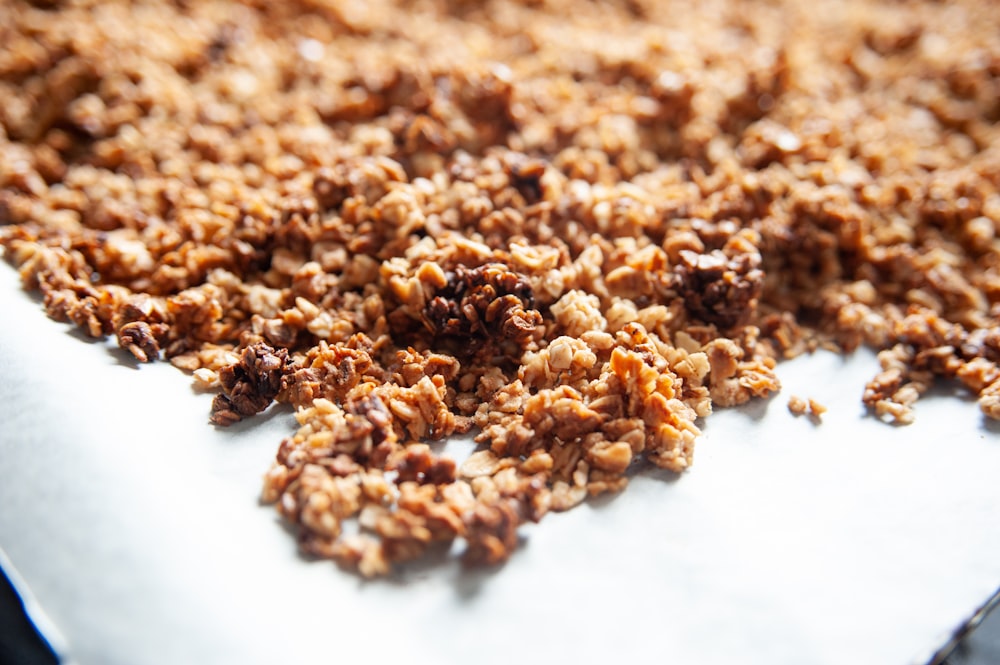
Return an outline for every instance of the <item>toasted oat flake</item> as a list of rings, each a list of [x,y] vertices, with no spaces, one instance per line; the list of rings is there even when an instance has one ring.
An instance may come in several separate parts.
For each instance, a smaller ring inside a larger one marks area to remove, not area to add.
[[[806,399],[793,395],[789,397],[787,406],[790,412],[797,416],[805,415],[809,409],[809,405]]]
[[[626,486],[632,469],[649,463],[680,473],[692,465],[702,417],[779,391],[778,361],[818,348],[876,348],[881,370],[860,390],[863,403],[881,419],[912,423],[921,397],[940,379],[956,380],[977,396],[984,417],[1000,419],[1000,94],[1000,14],[990,0],[890,3],[862,0],[736,2],[519,0],[352,3],[278,2],[0,3],[0,247],[53,319],[70,322],[93,338],[112,337],[140,363],[166,359],[215,395],[210,420],[223,427],[282,402],[295,410],[298,428],[281,442],[261,493],[295,529],[302,549],[371,577],[458,540],[468,563],[500,564],[518,547],[518,525]],[[460,464],[439,454],[431,443],[469,432],[479,448]],[[793,395],[787,408],[818,421],[825,406]]]
[[[816,418],[820,418],[828,409],[822,404],[811,398],[808,401],[808,409],[810,414]]]

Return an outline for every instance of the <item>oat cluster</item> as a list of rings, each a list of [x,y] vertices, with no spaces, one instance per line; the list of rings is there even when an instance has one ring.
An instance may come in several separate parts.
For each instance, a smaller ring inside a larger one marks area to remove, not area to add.
[[[777,391],[776,361],[823,345],[849,351],[864,343],[880,350],[881,372],[864,388],[863,401],[878,417],[906,424],[914,403],[938,378],[955,379],[976,395],[985,416],[1000,418],[1000,14],[992,1],[732,0],[452,0],[121,2],[9,0],[0,7],[0,240],[27,288],[42,292],[46,313],[97,338],[112,336],[141,363],[165,358],[215,393],[210,420],[223,427],[281,402],[295,407],[299,430],[281,442],[262,494],[293,525],[303,549],[373,577],[440,545],[461,541],[468,562],[502,563],[518,545],[518,525],[625,486],[640,459],[677,472],[689,468],[702,417]],[[472,432],[479,447],[460,466],[436,452],[435,440]]]

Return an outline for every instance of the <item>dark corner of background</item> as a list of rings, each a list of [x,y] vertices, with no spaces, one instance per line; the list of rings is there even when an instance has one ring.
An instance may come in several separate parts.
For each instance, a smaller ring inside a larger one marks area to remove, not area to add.
[[[0,568],[0,665],[56,665],[60,662],[28,618],[20,598],[4,571]]]

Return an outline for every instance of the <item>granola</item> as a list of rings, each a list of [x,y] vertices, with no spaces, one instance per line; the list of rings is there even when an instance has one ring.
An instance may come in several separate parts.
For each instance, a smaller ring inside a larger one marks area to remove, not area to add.
[[[714,410],[776,393],[778,361],[822,346],[849,352],[863,344],[878,349],[881,371],[863,388],[862,401],[877,417],[912,423],[918,399],[939,379],[956,381],[977,397],[984,417],[1000,418],[1000,15],[989,0],[889,3],[860,0],[688,3],[669,0],[582,3],[565,0],[314,2],[79,2],[0,4],[0,246],[50,316],[97,338],[112,337],[139,363],[167,359],[214,396],[209,419],[222,427],[281,403],[294,408],[299,428],[281,443],[261,493],[296,530],[302,550],[372,577],[456,540],[470,563],[501,564],[518,546],[518,525],[622,488],[642,462],[681,472],[691,466],[701,421]],[[461,464],[440,454],[433,442],[470,432],[479,447]],[[818,420],[825,407],[793,396],[788,408]]]

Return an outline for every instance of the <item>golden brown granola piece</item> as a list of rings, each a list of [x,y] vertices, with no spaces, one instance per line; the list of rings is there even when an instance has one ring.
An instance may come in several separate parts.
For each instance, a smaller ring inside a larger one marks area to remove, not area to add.
[[[793,415],[800,416],[806,414],[809,409],[809,405],[806,400],[796,395],[789,396],[789,399],[787,405],[788,409]]]
[[[502,499],[489,503],[479,502],[465,519],[466,539],[468,546],[462,557],[467,564],[478,564],[495,565],[506,561],[518,544],[517,527],[519,521],[517,510],[510,499]]]

